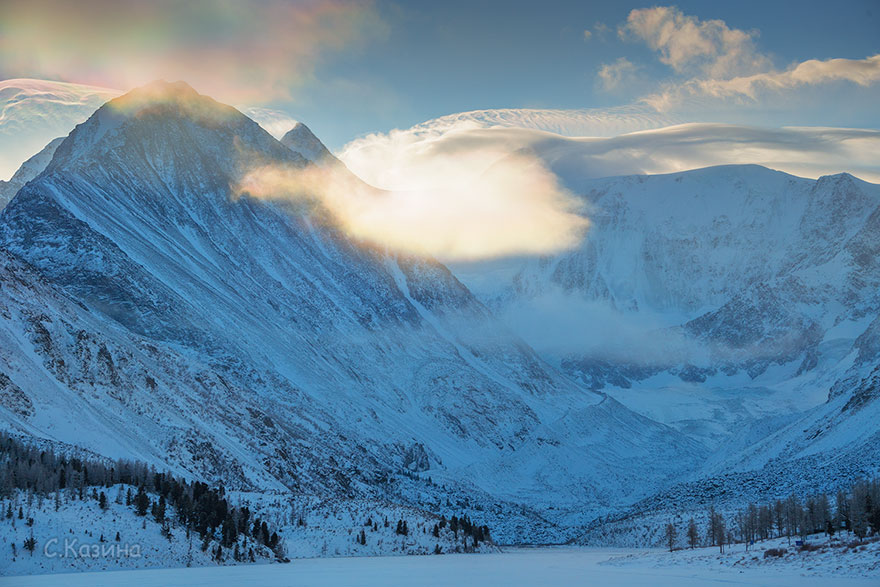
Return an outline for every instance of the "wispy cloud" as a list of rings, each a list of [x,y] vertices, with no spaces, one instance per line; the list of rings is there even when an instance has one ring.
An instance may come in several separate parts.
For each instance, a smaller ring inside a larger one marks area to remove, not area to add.
[[[352,0],[242,0],[234,1],[190,0],[183,2],[172,0],[82,0],[75,2],[60,0],[31,1],[7,0],[0,4],[0,77],[43,77],[126,89],[157,79],[185,79],[200,91],[225,101],[257,103],[287,96],[312,75],[316,64],[326,55],[387,32],[371,3]]]
[[[695,17],[683,14],[677,7],[657,7],[631,11],[625,24],[619,28],[619,35],[623,38],[635,38],[644,42],[652,49],[658,52],[660,61],[681,72],[698,70],[712,77],[727,77],[768,68],[770,64],[769,59],[757,51],[754,42],[755,32],[729,28],[724,21],[718,20],[701,21]]]
[[[810,60],[795,65],[785,71],[770,71],[726,79],[705,79],[695,78],[679,84],[668,84],[659,92],[645,96],[641,100],[659,111],[672,110],[690,97],[737,98],[758,99],[761,91],[774,91],[791,90],[803,86],[844,81],[866,87],[880,82],[880,54],[863,59],[846,59]]]
[[[622,57],[610,64],[605,64],[599,69],[598,76],[604,89],[611,91],[616,89],[635,76],[638,67],[627,59]]]

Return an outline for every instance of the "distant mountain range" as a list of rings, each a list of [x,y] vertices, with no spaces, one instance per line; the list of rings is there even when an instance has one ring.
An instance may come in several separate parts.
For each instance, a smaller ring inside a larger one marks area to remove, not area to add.
[[[113,99],[20,170],[14,196],[0,215],[0,425],[16,433],[107,456],[136,459],[233,488],[389,501],[439,512],[468,509],[502,541],[548,542],[572,538],[599,515],[612,515],[683,484],[742,470],[772,491],[783,462],[788,481],[827,484],[880,470],[878,415],[880,187],[843,175],[807,180],[753,166],[719,167],[671,175],[577,180],[591,229],[578,249],[543,259],[509,260],[486,281],[487,264],[448,268],[434,260],[400,254],[348,237],[321,208],[304,202],[239,195],[232,187],[254,161],[295,170],[328,164],[333,173],[349,173],[303,124],[278,141],[250,118],[179,83],[158,82]]]

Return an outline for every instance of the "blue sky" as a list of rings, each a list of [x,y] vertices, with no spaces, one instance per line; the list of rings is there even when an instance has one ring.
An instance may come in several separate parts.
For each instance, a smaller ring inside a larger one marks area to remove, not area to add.
[[[664,81],[684,78],[658,59],[655,52],[635,39],[621,39],[617,32],[632,9],[653,5],[612,2],[469,2],[456,0],[441,2],[381,2],[375,7],[387,28],[352,51],[341,51],[315,72],[315,81],[300,92],[293,104],[277,104],[308,123],[335,148],[361,133],[401,128],[453,112],[491,108],[594,108],[632,103]],[[810,59],[861,59],[880,52],[880,1],[843,2],[676,2],[681,12],[703,21],[720,18],[729,28],[755,32],[755,45],[778,69]],[[870,100],[877,90],[852,95],[850,87],[826,87],[792,110],[790,97],[737,107],[726,105],[701,114],[700,120],[778,125],[880,126],[880,119]],[[623,57],[639,67],[635,81],[613,91],[607,91],[596,81],[600,67]]]
[[[123,90],[157,79],[184,79],[201,91],[228,103],[270,106],[308,123],[333,150],[366,133],[390,131],[454,112],[494,108],[602,108],[639,104],[647,96],[668,98],[684,85],[688,92],[663,108],[678,120],[778,126],[790,125],[880,127],[877,111],[880,60],[864,61],[880,53],[880,4],[879,0],[683,2],[665,5],[603,1],[483,1],[237,0],[229,3],[216,0],[151,0],[94,0],[84,3],[61,0],[5,0],[0,6],[0,78],[35,78],[84,83]],[[729,91],[723,99],[707,99],[705,86],[741,75],[776,74],[750,87],[749,95]],[[830,65],[807,83],[783,81],[777,76],[809,60],[850,59],[841,66]],[[660,21],[673,25],[674,48],[657,41]],[[700,42],[710,51],[687,59]],[[719,44],[723,36],[737,40],[729,46]],[[844,68],[843,81],[831,74]],[[634,25],[633,13],[646,18]],[[646,17],[664,13],[665,21]]]

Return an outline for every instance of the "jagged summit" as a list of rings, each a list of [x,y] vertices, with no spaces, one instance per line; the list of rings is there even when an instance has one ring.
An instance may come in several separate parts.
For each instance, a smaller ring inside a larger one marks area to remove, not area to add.
[[[297,122],[295,126],[282,137],[281,143],[293,151],[298,153],[308,160],[319,164],[336,160],[326,147],[312,132],[303,122]]]

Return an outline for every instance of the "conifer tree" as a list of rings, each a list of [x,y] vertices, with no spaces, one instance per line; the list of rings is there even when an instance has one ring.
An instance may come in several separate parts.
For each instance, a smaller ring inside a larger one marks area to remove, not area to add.
[[[665,535],[668,547],[671,553],[674,549],[675,543],[677,536],[677,531],[674,523],[670,521],[666,526],[665,531]]]

